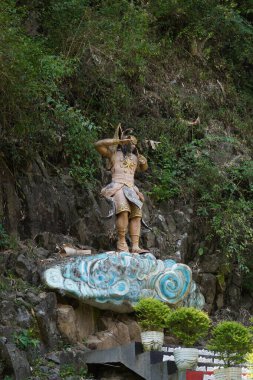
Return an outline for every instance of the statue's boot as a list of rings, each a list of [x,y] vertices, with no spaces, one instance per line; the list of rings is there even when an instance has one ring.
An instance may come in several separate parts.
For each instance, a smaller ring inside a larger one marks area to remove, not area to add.
[[[132,247],[130,251],[131,253],[138,254],[143,254],[149,252],[149,250],[140,248],[139,245],[140,235],[136,234],[132,234],[130,235],[132,243]]]
[[[117,252],[129,252],[129,248],[126,242],[125,235],[126,237],[126,229],[119,229],[117,230],[118,234],[117,248]]]

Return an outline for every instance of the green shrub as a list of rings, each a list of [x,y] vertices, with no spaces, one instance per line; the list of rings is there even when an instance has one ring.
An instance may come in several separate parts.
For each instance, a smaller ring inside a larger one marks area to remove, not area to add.
[[[226,367],[243,363],[245,360],[245,355],[252,350],[252,334],[248,328],[244,326],[240,323],[232,321],[224,321],[219,323],[214,328],[212,332],[212,337],[208,345],[208,349],[215,351],[219,354],[220,358],[224,361]]]
[[[34,331],[31,329],[27,330],[23,330],[15,335],[15,341],[18,347],[23,350],[27,350],[29,346],[33,347],[37,347],[38,346],[40,342],[39,339],[35,338],[34,335]]]
[[[71,175],[76,181],[78,183],[87,187],[91,187],[95,184],[95,179],[101,160],[94,148],[94,143],[97,139],[97,133],[99,129],[96,125],[83,116],[80,110],[70,106],[65,102],[62,101],[56,102],[51,98],[52,118],[55,124],[51,126],[57,130],[61,125],[61,134],[63,135],[62,142],[65,157],[69,166],[69,171]]]
[[[157,201],[160,201],[172,198],[179,195],[180,191],[178,176],[178,168],[176,156],[174,147],[169,143],[168,139],[163,137],[160,142],[156,151],[155,159],[155,163],[152,163],[152,171],[153,183],[155,178],[155,183],[152,189],[151,194]]]
[[[137,320],[141,327],[145,331],[154,331],[159,330],[165,328],[168,323],[168,319],[171,311],[167,305],[157,299],[153,298],[144,298],[139,301],[134,307],[135,313],[136,311]]]
[[[172,312],[169,318],[168,326],[172,334],[177,337],[182,345],[188,347],[192,347],[199,339],[203,338],[207,335],[210,324],[210,320],[208,316],[205,312],[199,310],[192,307],[180,307]]]

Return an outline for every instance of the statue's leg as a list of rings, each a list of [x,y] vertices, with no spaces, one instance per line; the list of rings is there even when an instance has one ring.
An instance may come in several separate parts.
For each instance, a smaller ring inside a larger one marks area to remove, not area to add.
[[[129,233],[131,240],[132,245],[131,252],[134,253],[139,253],[139,254],[143,253],[148,252],[148,250],[140,248],[139,245],[140,236],[141,224],[141,217],[134,217],[130,219],[129,224]]]
[[[128,227],[128,216],[129,212],[128,211],[124,211],[117,214],[116,219],[116,225],[118,237],[117,247],[117,251],[120,252],[122,251],[129,252],[129,250],[128,246],[126,242],[126,235]]]

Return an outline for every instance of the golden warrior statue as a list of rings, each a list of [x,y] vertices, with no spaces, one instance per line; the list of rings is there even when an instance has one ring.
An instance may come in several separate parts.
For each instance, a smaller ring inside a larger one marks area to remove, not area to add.
[[[132,244],[130,252],[135,253],[143,253],[148,251],[139,247],[140,231],[141,227],[142,209],[144,198],[143,194],[139,190],[134,183],[134,175],[136,170],[145,171],[148,167],[146,158],[138,153],[136,146],[137,140],[133,135],[125,135],[127,131],[123,132],[120,124],[116,130],[115,135],[113,139],[105,139],[95,142],[95,149],[103,156],[108,158],[110,162],[110,168],[112,176],[112,182],[102,189],[101,194],[107,198],[111,198],[114,202],[116,213],[116,225],[118,237],[117,246],[117,251],[124,251],[128,252],[129,250],[126,240],[126,234],[128,229]]]

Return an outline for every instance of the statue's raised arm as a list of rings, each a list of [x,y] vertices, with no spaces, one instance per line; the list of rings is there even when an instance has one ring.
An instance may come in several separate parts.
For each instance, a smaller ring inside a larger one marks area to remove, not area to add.
[[[106,197],[110,198],[114,201],[116,213],[116,225],[118,236],[117,251],[123,251],[128,252],[129,250],[126,240],[126,234],[128,229],[131,240],[131,253],[141,253],[148,252],[139,247],[142,212],[142,208],[144,197],[134,183],[134,175],[137,169],[145,171],[148,167],[146,158],[138,153],[137,146],[137,140],[134,136],[125,134],[119,125],[116,131],[115,138],[111,139],[106,139],[100,140],[95,143],[95,148],[101,155],[110,159],[110,166],[112,177],[112,182],[101,190],[101,194]]]
[[[113,147],[120,145],[125,145],[130,143],[132,141],[129,139],[125,139],[121,140],[121,139],[114,138],[112,139],[106,139],[100,140],[98,141],[94,144],[97,151],[103,156],[109,158],[111,158],[114,150]]]

